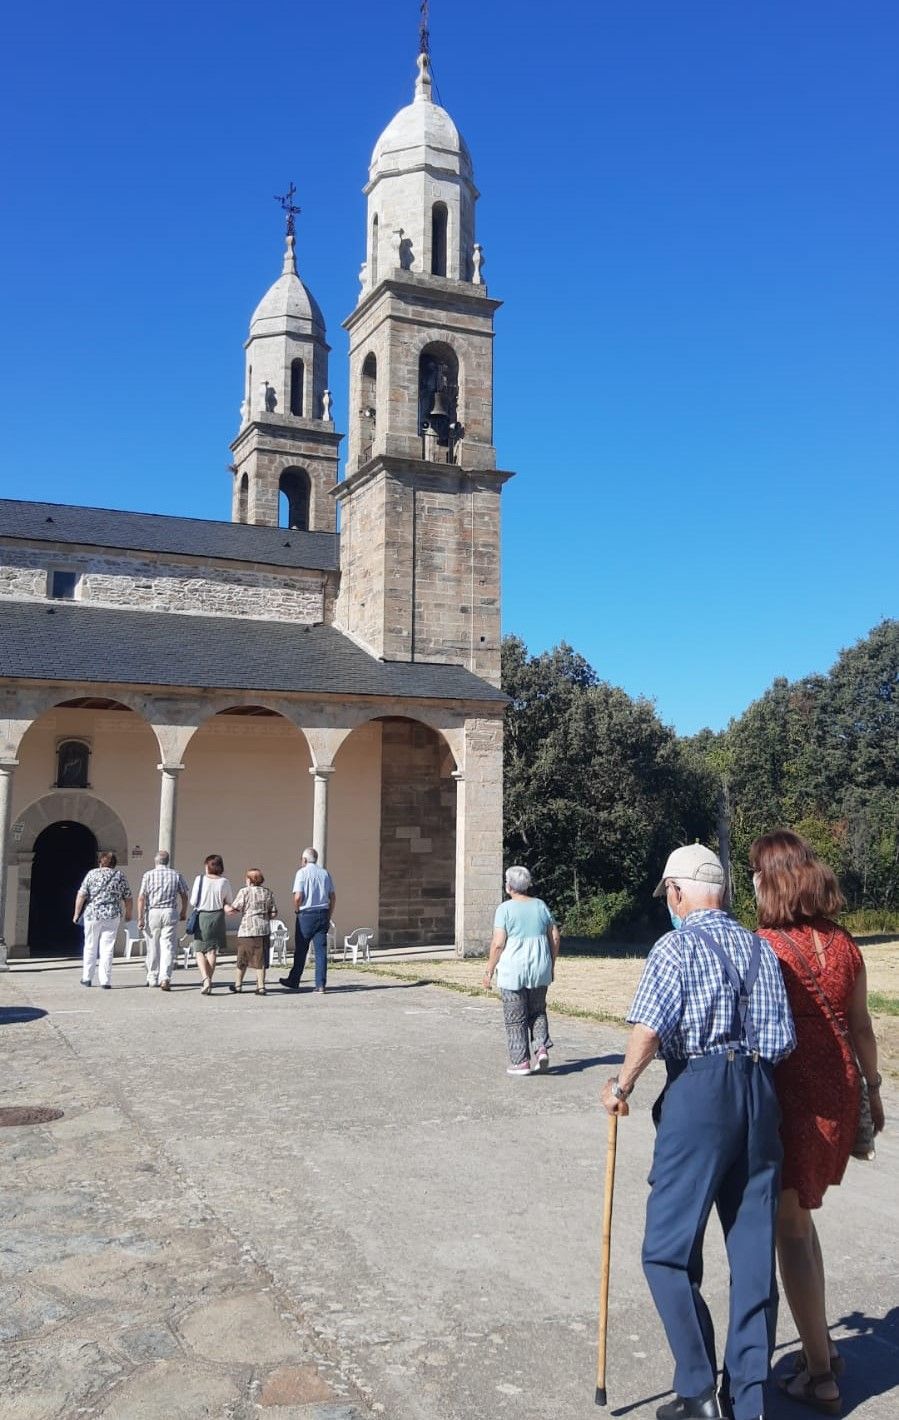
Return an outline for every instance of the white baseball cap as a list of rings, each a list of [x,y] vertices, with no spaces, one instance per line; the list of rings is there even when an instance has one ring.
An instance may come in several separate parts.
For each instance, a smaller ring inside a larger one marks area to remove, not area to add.
[[[653,897],[662,897],[665,893],[665,881],[670,878],[686,879],[717,886],[724,886],[725,876],[723,865],[717,855],[699,842],[677,848],[668,857],[662,877],[653,893]]]

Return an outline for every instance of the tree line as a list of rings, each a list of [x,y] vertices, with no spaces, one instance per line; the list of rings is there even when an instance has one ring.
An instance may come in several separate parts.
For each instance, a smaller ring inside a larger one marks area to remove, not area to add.
[[[723,731],[680,737],[660,721],[652,702],[602,682],[588,662],[566,644],[532,657],[520,637],[505,637],[502,650],[502,685],[509,698],[505,734],[504,852],[506,861],[527,863],[543,895],[564,919],[566,932],[593,936],[632,923],[647,912],[650,892],[671,846],[698,838],[716,848],[730,864],[735,908],[751,918],[752,896],[747,860],[749,844],[757,834],[785,825],[803,834],[837,873],[850,909],[889,914],[899,911],[899,621],[885,620],[839,658],[830,672],[792,682],[780,678]]]

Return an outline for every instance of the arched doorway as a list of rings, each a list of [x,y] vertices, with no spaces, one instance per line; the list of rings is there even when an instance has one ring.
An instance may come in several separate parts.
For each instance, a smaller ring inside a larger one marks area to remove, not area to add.
[[[40,832],[34,844],[28,929],[28,946],[49,955],[77,955],[82,945],[82,931],[72,921],[75,896],[86,872],[96,865],[98,846],[96,837],[86,825],[70,820],[63,820],[51,824]]]

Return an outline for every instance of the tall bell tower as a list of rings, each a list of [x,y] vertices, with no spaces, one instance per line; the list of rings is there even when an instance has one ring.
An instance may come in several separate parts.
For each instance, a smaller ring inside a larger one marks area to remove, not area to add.
[[[245,394],[241,409],[241,428],[231,447],[234,457],[233,472],[232,521],[278,527],[280,494],[285,496],[287,526],[304,531],[335,531],[335,505],[330,493],[337,480],[340,435],[335,431],[328,380],[328,354],[324,318],[315,299],[298,275],[295,251],[295,215],[300,211],[293,203],[293,184],[281,202],[288,217],[282,274],[268,290],[252,316],[246,350]]]
[[[398,112],[374,146],[367,187],[367,243],[357,307],[344,323],[350,338],[349,451],[346,476],[335,493],[341,507],[341,581],[337,623],[384,659],[458,663],[498,685],[500,666],[500,489],[511,474],[497,470],[493,436],[493,317],[500,303],[489,298],[483,275],[483,252],[475,233],[476,190],[469,150],[449,114],[434,102],[428,51],[423,44],[412,102]]]

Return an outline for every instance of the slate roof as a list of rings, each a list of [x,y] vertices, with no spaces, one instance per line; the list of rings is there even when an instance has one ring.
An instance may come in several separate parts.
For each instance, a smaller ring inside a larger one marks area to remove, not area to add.
[[[281,567],[331,571],[338,567],[338,535],[325,532],[300,532],[226,522],[60,504],[0,499],[0,536],[121,550],[201,556]]]
[[[87,603],[0,600],[0,677],[61,681],[95,682],[218,689],[313,693],[505,702],[504,693],[460,666],[381,661],[365,652],[333,627],[97,607]]]

